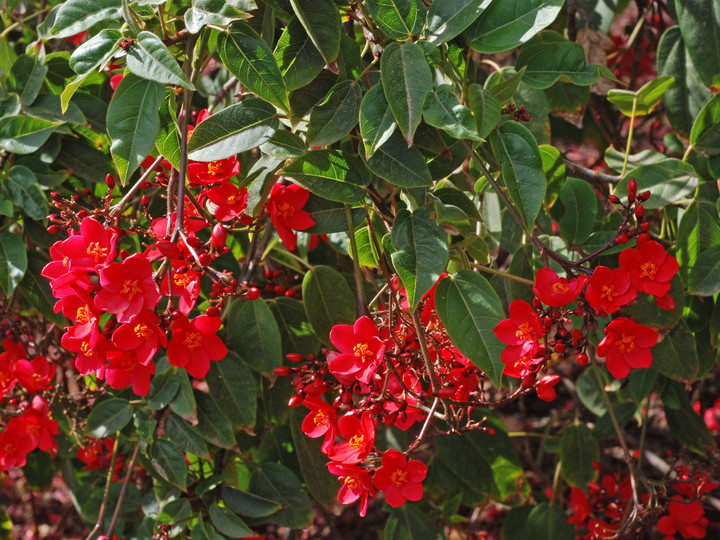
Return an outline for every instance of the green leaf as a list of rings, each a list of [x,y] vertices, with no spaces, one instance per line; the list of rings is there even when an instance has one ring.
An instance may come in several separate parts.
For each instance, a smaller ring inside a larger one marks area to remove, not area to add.
[[[659,162],[630,170],[618,184],[615,192],[617,196],[626,200],[627,194],[627,186],[631,177],[636,179],[639,194],[646,190],[651,190],[651,198],[643,204],[646,209],[659,208],[679,201],[685,198],[694,191],[698,183],[698,178],[693,167],[687,163],[673,158],[668,158]]]
[[[222,403],[224,414],[236,428],[247,427],[251,428],[255,425],[257,404],[257,391],[255,381],[251,373],[242,360],[234,352],[229,352],[225,358],[216,362],[212,362],[206,379],[210,393],[215,399]]]
[[[311,193],[310,198],[303,208],[303,210],[307,211],[315,221],[315,225],[309,228],[303,231],[310,234],[327,234],[347,231],[348,227],[344,204],[331,201]],[[366,215],[366,211],[361,208],[352,208],[353,227],[359,225],[364,219]]]
[[[159,37],[150,32],[142,31],[138,35],[134,44],[128,49],[126,58],[127,66],[131,72],[143,78],[161,83],[182,86],[192,90],[196,89],[191,81],[186,77],[176,60]]]
[[[10,93],[10,94],[0,100],[0,117],[11,116],[15,116],[20,113],[22,108],[18,94],[14,93]]]
[[[419,9],[419,5],[422,6],[417,0],[365,0],[366,7],[372,19],[378,26],[389,38],[399,41],[404,41],[419,33],[422,29],[424,21],[424,9]]]
[[[259,518],[268,516],[281,509],[281,503],[271,500],[249,492],[237,489],[234,487],[223,484],[221,488],[222,498],[228,508],[240,515],[252,518]]]
[[[21,236],[11,233],[5,232],[0,234],[0,285],[4,291],[7,298],[9,298],[26,273],[28,265],[27,253],[25,245]]]
[[[657,330],[669,330],[675,327],[678,323],[683,315],[683,309],[685,305],[685,289],[678,275],[671,280],[671,287],[668,293],[675,303],[675,309],[671,310],[661,309],[655,301],[653,296],[649,295],[640,295],[636,301],[631,305],[624,308],[627,315],[633,317],[644,324],[652,327]]]
[[[560,454],[562,475],[569,484],[582,489],[586,489],[587,485],[598,477],[598,472],[593,466],[593,462],[599,461],[600,456],[597,443],[594,438],[591,430],[583,423],[577,422],[566,427],[562,434]]]
[[[244,300],[233,302],[228,313],[226,324],[226,333],[229,337],[231,350],[245,358],[249,366],[262,374],[270,375],[274,369],[282,364],[281,337],[277,323],[270,309],[265,301],[259,299],[255,301]]]
[[[329,334],[332,327],[337,324],[354,324],[357,318],[356,303],[355,296],[347,282],[340,273],[328,266],[318,265],[309,270],[304,277],[302,287],[302,294],[307,317],[315,333],[325,345],[331,345]]]
[[[468,90],[470,103],[475,119],[477,132],[480,138],[485,139],[493,131],[500,121],[502,104],[498,98],[492,93],[482,89],[482,87],[476,84],[472,84]]]
[[[61,97],[57,95],[44,93],[37,96],[33,104],[25,108],[26,114],[36,117],[42,118],[47,120],[81,125],[86,123],[86,119],[80,108],[72,102],[63,111],[61,107]]]
[[[192,0],[192,6],[184,13],[185,24],[188,31],[194,34],[198,33],[204,26],[210,24],[221,27],[226,27],[235,20],[247,18],[250,15],[241,10],[246,10],[253,9],[254,2],[246,2],[242,0],[231,0],[226,2],[225,0]]]
[[[493,288],[485,278],[473,271],[461,271],[453,276],[443,279],[438,285],[435,295],[437,312],[455,346],[478,367],[483,370],[495,385],[499,388],[501,384],[502,373],[504,366],[500,356],[505,347],[495,336],[493,331],[499,322],[505,318],[501,302]]]
[[[179,451],[171,440],[161,437],[150,447],[150,456],[152,465],[157,473],[168,482],[184,491],[187,489],[187,468],[184,455]]]
[[[709,155],[714,156],[720,154],[720,93],[709,100],[700,111],[692,126],[690,137],[690,144],[697,150],[703,151]]]
[[[396,186],[407,188],[427,186],[432,185],[432,178],[427,164],[421,152],[415,147],[408,147],[405,140],[400,133],[392,133],[388,140],[376,150],[372,157],[366,158],[366,163],[372,172]]]
[[[628,385],[627,387],[635,403],[639,403],[650,394],[653,389],[658,378],[659,373],[657,369],[650,367],[652,368],[644,369],[632,370],[628,379]]]
[[[107,133],[111,140],[111,151],[113,160],[117,168],[122,185],[125,185],[132,174],[152,150],[160,128],[158,109],[162,103],[165,94],[163,86],[159,83],[138,77],[128,72],[120,82],[107,110]]]
[[[503,102],[508,100],[513,97],[524,75],[526,68],[524,67],[516,71],[514,68],[503,68],[503,70],[492,73],[485,82],[485,88],[491,92],[497,99]]]
[[[307,134],[307,143],[311,146],[327,146],[339,140],[349,133],[357,125],[362,96],[360,88],[356,82],[342,81],[332,88],[326,100],[320,105],[314,107],[310,115]]]
[[[680,322],[657,345],[652,348],[653,366],[662,374],[669,378],[693,380],[699,375],[700,365],[696,350],[696,339],[684,322]]]
[[[337,150],[314,150],[293,161],[281,172],[302,186],[317,195],[333,201],[352,204],[365,202],[366,192],[363,186],[368,182],[366,176],[358,163],[348,157],[344,152]]]
[[[48,71],[48,67],[44,62],[44,55],[39,54],[32,56],[27,54],[23,54],[17,58],[11,69],[7,82],[11,90],[19,95],[20,103],[24,106],[28,106],[34,101],[41,89]]]
[[[690,281],[690,276],[696,273],[695,268],[699,255],[713,247],[720,245],[720,222],[716,206],[706,201],[695,200],[686,210],[682,217],[678,228],[676,257],[680,265],[679,274],[687,285]],[[702,275],[691,279],[696,283],[702,280]]]
[[[720,88],[720,42],[717,37],[720,33],[720,3],[716,0],[709,2],[705,0],[676,0],[675,5],[677,19],[684,41],[693,64],[704,84],[711,87]]]
[[[413,312],[424,295],[435,285],[448,262],[448,246],[445,232],[435,221],[430,218],[425,210],[421,208],[411,212],[405,209],[398,210],[392,230],[391,240],[395,250],[391,256],[393,264],[407,292],[409,308]]]
[[[34,451],[26,455],[26,463],[22,468],[23,474],[30,488],[34,490],[46,490],[52,487],[53,478],[55,474],[55,470],[53,460],[48,452],[40,451]]]
[[[106,175],[114,173],[113,163],[107,155],[83,140],[76,140],[66,137],[62,142],[61,150],[57,157],[57,162],[65,168],[71,170],[73,175],[79,178],[99,183],[104,183]]]
[[[511,199],[518,209],[526,226],[531,229],[542,205],[546,189],[546,179],[543,170],[539,148],[533,136],[523,125],[513,121],[501,123],[490,136],[493,153],[502,166],[502,177]]]
[[[302,302],[291,298],[279,297],[269,303],[271,309],[278,323],[282,337],[282,348],[283,354],[295,352],[307,357],[318,352],[321,344],[319,340],[312,330]]]
[[[381,77],[384,94],[408,146],[412,146],[415,131],[420,123],[425,96],[432,90],[432,75],[421,47],[414,43],[406,43],[402,45],[394,42],[388,45],[381,58]]]
[[[708,249],[699,253],[694,265],[691,269],[688,278],[688,289],[691,294],[696,294],[704,296],[709,296],[713,295],[720,290],[720,245],[716,245]]]
[[[567,522],[568,517],[564,510],[561,506],[553,505],[546,503],[542,503],[535,506],[531,511],[527,519],[526,532],[525,540],[574,540],[576,537],[574,527]]]
[[[464,33],[472,48],[478,52],[487,53],[496,53],[510,50],[527,41],[554,21],[563,6],[564,0],[506,0],[502,1],[494,1]]]
[[[608,91],[607,98],[611,103],[615,104],[624,115],[629,117],[633,117],[633,102],[637,100],[635,104],[634,117],[645,116],[651,113],[659,103],[663,95],[675,82],[674,77],[660,76],[645,84],[636,92],[620,89],[611,89]]]
[[[679,399],[678,407],[670,407],[665,401],[665,393],[663,393],[663,399],[665,414],[669,430],[675,438],[690,449],[702,455],[717,448],[717,444],[704,421],[693,409],[686,392],[680,383],[668,381],[668,385],[673,382],[676,387],[676,395]]]
[[[389,139],[397,127],[397,124],[387,101],[381,84],[376,84],[366,93],[362,100],[359,113],[359,120],[360,130],[363,140],[366,158],[371,158],[375,151]]]
[[[430,7],[427,14],[426,28],[424,33],[428,41],[437,45],[447,42],[456,37],[478,18],[489,4],[491,0],[435,0]]]
[[[311,2],[300,0],[289,0],[293,11],[302,24],[313,43],[322,56],[326,64],[330,64],[336,59],[340,47],[342,23],[338,9],[333,0],[315,0]]]
[[[454,138],[464,138],[476,140],[480,139],[477,133],[475,119],[470,109],[461,104],[453,92],[451,85],[441,85],[427,95],[423,107],[423,117],[426,123],[430,125],[445,131]]]
[[[252,473],[250,480],[250,492],[273,501],[277,501],[282,504],[282,508],[270,516],[272,522],[280,526],[292,528],[299,528],[311,523],[313,515],[312,506],[305,489],[292,471],[280,464],[267,462],[263,464]]]
[[[198,161],[210,161],[221,160],[251,149],[264,143],[274,134],[279,122],[274,108],[266,102],[258,98],[250,97],[241,102],[230,106],[210,116],[196,126],[188,142],[188,158]]]
[[[159,110],[160,126],[160,130],[155,143],[158,153],[168,160],[173,167],[179,170],[181,151],[180,146],[179,131],[175,109],[176,97],[174,91],[167,94]]]
[[[567,178],[559,193],[559,200],[564,210],[559,222],[561,233],[566,240],[574,244],[582,244],[592,233],[597,210],[597,197],[591,185],[584,181],[576,178]]]
[[[232,425],[224,414],[215,400],[208,394],[196,390],[193,392],[197,407],[197,413],[198,423],[196,428],[205,440],[221,448],[229,449],[233,447],[236,443]]]
[[[278,66],[286,84],[288,91],[292,91],[309,83],[320,73],[325,65],[325,61],[305,30],[299,19],[293,18],[285,28],[275,48],[274,53]]]
[[[231,538],[236,538],[252,536],[253,532],[245,523],[241,518],[236,515],[230,510],[217,504],[212,504],[209,508],[209,516],[212,523],[219,532]]]
[[[92,437],[101,438],[112,436],[117,432],[124,428],[132,419],[133,409],[128,400],[120,398],[111,398],[94,405],[87,419],[86,434]]]
[[[177,392],[169,405],[172,411],[178,415],[194,424],[197,422],[197,406],[192,387],[189,377],[185,369],[178,369],[175,375],[179,384]]]
[[[172,413],[163,421],[163,431],[166,437],[170,440],[183,452],[193,454],[210,461],[211,457],[204,439],[196,429],[189,425],[187,421]]]
[[[383,536],[384,540],[442,540],[446,538],[442,531],[435,526],[426,513],[417,503],[407,502],[401,506],[392,510],[386,524]]]
[[[62,313],[55,313],[53,307],[56,301],[47,279],[41,275],[42,270],[50,260],[39,251],[26,251],[23,245],[21,253],[27,253],[27,269],[20,285],[24,299],[44,317],[63,328],[67,323]],[[6,283],[7,267],[4,260],[6,258],[9,245],[18,240],[10,240],[10,238],[19,238],[15,235],[3,236],[9,233],[2,233],[0,237],[0,271],[0,285],[9,297],[9,293],[5,287]],[[17,254],[21,256],[19,246],[15,246]],[[22,267],[18,267],[15,271],[19,271]]]
[[[28,116],[15,115],[0,117],[0,148],[12,153],[19,154],[29,154],[37,150],[46,142],[50,135],[60,124],[56,122]]]
[[[297,454],[303,479],[308,489],[315,499],[326,507],[331,506],[337,497],[338,483],[337,478],[328,471],[326,458],[321,450],[322,442],[320,438],[312,439],[303,432],[301,426],[306,412],[297,408],[290,411],[289,421],[294,449]]]
[[[55,18],[55,21],[50,33],[50,38],[65,38],[76,34],[88,29],[101,21],[122,18],[121,0],[67,0],[60,7]]]
[[[583,86],[590,86],[599,80],[598,66],[588,65],[585,57],[585,53],[581,45],[573,42],[553,42],[551,43],[536,43],[524,46],[516,62],[516,70],[526,67],[523,79],[524,83],[534,88],[541,89],[549,88],[558,81]]]
[[[228,29],[228,33],[221,34],[218,39],[218,49],[221,60],[226,67],[243,85],[247,89],[266,101],[277,106],[287,113],[290,109],[288,98],[288,92],[281,72],[276,60],[266,42],[250,27],[243,23],[235,22]]]
[[[8,186],[13,203],[24,210],[25,214],[29,217],[37,221],[43,221],[47,215],[48,211],[48,207],[47,202],[34,173],[27,167],[20,165],[15,165],[10,170],[8,176]]]

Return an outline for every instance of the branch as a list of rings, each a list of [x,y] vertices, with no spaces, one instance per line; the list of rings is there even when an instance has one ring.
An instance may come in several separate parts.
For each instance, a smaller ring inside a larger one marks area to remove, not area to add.
[[[571,175],[593,183],[617,184],[620,180],[621,177],[598,172],[582,167],[569,161],[565,161],[566,170]]]

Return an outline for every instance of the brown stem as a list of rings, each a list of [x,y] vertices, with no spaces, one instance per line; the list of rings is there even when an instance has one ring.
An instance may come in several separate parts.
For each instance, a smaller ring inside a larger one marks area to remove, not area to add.
[[[163,156],[158,156],[152,164],[119,202],[111,208],[109,216],[111,218],[115,218],[122,210],[135,193],[140,187],[150,176],[163,159]]]
[[[594,171],[580,166],[569,161],[566,161],[565,164],[567,172],[571,175],[593,183],[601,183],[616,184],[620,181],[620,177]]]
[[[113,532],[119,517],[126,494],[129,481],[133,467],[138,455],[140,447],[139,440],[133,452],[131,459],[127,467],[127,473],[122,485],[111,521],[106,534],[107,538],[112,538]]]
[[[115,440],[110,465],[106,478],[106,482],[100,507],[97,522],[91,531],[84,540],[92,540],[95,534],[101,530],[107,506],[108,499],[119,448],[119,433],[116,433]]]

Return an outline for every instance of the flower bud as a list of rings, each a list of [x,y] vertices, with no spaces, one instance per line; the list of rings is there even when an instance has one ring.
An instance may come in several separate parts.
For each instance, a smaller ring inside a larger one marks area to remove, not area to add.
[[[634,213],[637,219],[638,218],[642,218],[645,214],[645,210],[643,206],[637,206],[635,209]]]
[[[616,244],[620,244],[623,245],[627,244],[628,240],[628,236],[625,234],[621,234],[619,235],[618,235],[615,241],[616,241]]]
[[[304,394],[296,394],[289,399],[288,406],[291,408],[295,408],[299,406],[303,403],[305,398]]]
[[[631,178],[628,183],[628,192],[631,193],[635,193],[637,190],[637,183],[635,179]]]
[[[114,188],[116,182],[114,177],[110,174],[107,174],[105,180],[106,185],[110,188]]]
[[[279,366],[273,370],[274,373],[279,376],[286,376],[290,374],[290,368],[286,366]]]
[[[609,201],[613,204],[618,204],[621,202],[619,198],[615,195],[610,195],[608,198]]]
[[[211,234],[212,244],[215,248],[219,248],[225,246],[227,237],[227,233],[225,229],[221,223],[217,223],[213,228]]]

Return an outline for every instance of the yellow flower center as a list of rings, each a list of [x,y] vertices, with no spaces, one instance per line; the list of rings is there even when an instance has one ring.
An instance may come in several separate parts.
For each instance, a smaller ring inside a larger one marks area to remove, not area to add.
[[[529,323],[526,322],[519,325],[517,330],[515,334],[517,338],[524,340],[532,340],[532,329]]]
[[[552,292],[556,294],[559,293],[566,293],[569,291],[569,287],[565,284],[561,282],[557,282],[552,285]]]
[[[125,281],[121,290],[121,294],[127,295],[130,300],[137,294],[141,292],[140,288],[137,280],[125,280]]]
[[[611,302],[612,302],[614,297],[619,295],[618,294],[615,290],[614,287],[605,285],[603,286],[602,287],[602,291],[600,295],[602,299],[603,298]]]
[[[82,324],[87,323],[93,320],[94,318],[90,309],[88,305],[78,307],[76,314],[76,318],[77,322]]]
[[[146,339],[151,336],[152,332],[151,328],[147,325],[143,323],[137,323],[133,329],[137,337],[142,339]]]
[[[179,274],[175,273],[173,277],[173,281],[174,285],[184,288],[190,283],[191,279],[187,274]]]
[[[407,482],[407,472],[403,470],[398,468],[391,475],[390,479],[395,485],[399,487],[403,485],[403,484]]]
[[[318,426],[328,426],[329,422],[327,416],[324,411],[320,410],[317,410],[315,415],[313,419],[315,425]]]
[[[647,261],[641,265],[641,273],[640,278],[647,278],[654,281],[658,269],[656,265],[651,261]]]
[[[221,174],[223,170],[223,165],[222,161],[213,161],[208,163],[207,169],[209,174],[213,176],[217,176]]]
[[[199,332],[188,332],[186,336],[183,341],[183,343],[191,352],[197,349],[202,345],[202,340],[201,336]]]
[[[627,353],[633,351],[635,347],[634,340],[634,336],[628,336],[623,333],[621,339],[616,342],[617,346],[621,353]]]
[[[92,352],[92,349],[89,343],[90,342],[85,341],[83,342],[82,342],[80,347],[81,353],[87,356],[90,356]]]
[[[290,204],[286,202],[282,202],[277,205],[277,215],[284,219],[291,217],[295,212],[294,208]]]
[[[86,251],[88,255],[93,255],[95,263],[99,263],[103,261],[107,258],[109,252],[109,248],[105,247],[101,247],[99,242],[91,242],[88,246]]]
[[[357,343],[353,348],[354,356],[360,359],[364,364],[367,360],[373,356],[373,352],[369,348],[368,344],[364,343]]]
[[[356,450],[360,450],[364,448],[365,444],[364,437],[364,435],[355,435],[354,437],[353,435],[349,441],[349,444],[352,448]]]
[[[344,485],[353,490],[358,488],[360,486],[359,485],[356,478],[352,476],[347,476],[344,480]]]

